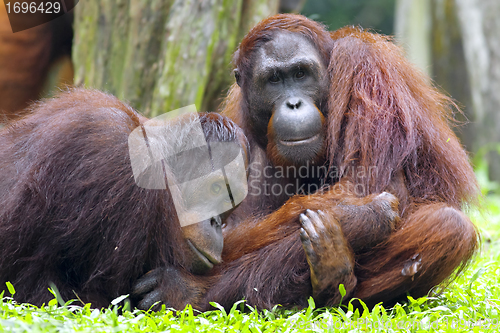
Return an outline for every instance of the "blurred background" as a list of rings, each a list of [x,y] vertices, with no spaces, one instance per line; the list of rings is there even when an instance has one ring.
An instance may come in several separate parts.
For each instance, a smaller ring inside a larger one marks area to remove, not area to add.
[[[356,25],[380,33],[395,36],[395,42],[403,47],[407,57],[429,75],[437,86],[455,99],[464,113],[454,115],[460,123],[455,129],[473,158],[473,162],[485,193],[497,191],[500,174],[500,2],[495,0],[182,0],[102,0],[78,2],[73,11],[51,22],[13,34],[10,27],[4,3],[0,2],[0,122],[7,122],[22,115],[24,107],[37,99],[50,96],[66,85],[86,86],[106,91],[115,95],[149,117],[183,106],[195,103],[199,111],[215,111],[233,82],[231,60],[239,42],[252,26],[267,16],[282,12],[300,13],[312,19],[322,22],[332,30],[348,25]]]

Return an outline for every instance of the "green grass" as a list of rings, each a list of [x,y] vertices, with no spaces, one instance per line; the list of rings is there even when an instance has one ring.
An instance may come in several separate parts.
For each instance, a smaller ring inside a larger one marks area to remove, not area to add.
[[[136,310],[121,312],[115,304],[104,310],[93,310],[89,306],[81,307],[69,304],[60,307],[56,299],[41,308],[25,304],[16,304],[8,296],[0,300],[0,331],[17,332],[137,332],[141,331],[156,332],[319,332],[327,331],[338,332],[481,332],[499,331],[500,323],[500,195],[489,195],[484,199],[483,210],[489,213],[473,211],[469,214],[481,230],[483,247],[473,263],[443,292],[437,296],[414,299],[410,298],[408,303],[390,308],[377,306],[370,311],[353,311],[352,307],[315,309],[312,299],[308,308],[300,311],[284,310],[278,307],[270,311],[256,311],[241,302],[228,313],[222,309],[199,314],[189,306],[182,311],[175,312],[165,309],[155,313]]]

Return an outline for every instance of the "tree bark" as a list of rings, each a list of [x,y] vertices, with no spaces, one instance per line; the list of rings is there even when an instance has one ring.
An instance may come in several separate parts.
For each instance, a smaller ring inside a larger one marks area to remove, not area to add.
[[[489,168],[489,175],[491,180],[500,181],[500,157],[498,148],[500,144],[500,37],[500,19],[498,15],[500,11],[500,2],[496,0],[455,0],[464,44],[466,66],[471,89],[472,103],[472,111],[477,147],[492,148],[487,157]]]
[[[431,2],[427,14],[430,19],[430,26],[423,20],[415,23],[412,32],[399,28],[401,40],[424,40],[428,30],[431,36],[426,43],[430,48],[430,58],[422,54],[420,47],[411,47],[417,43],[411,42],[408,51],[410,59],[427,69],[439,87],[441,87],[455,99],[465,114],[456,114],[457,119],[462,121],[466,124],[458,127],[457,131],[467,149],[474,153],[486,149],[491,151],[486,155],[489,168],[490,179],[500,181],[500,157],[498,150],[500,139],[500,76],[500,23],[500,2],[496,0],[424,0]],[[400,9],[397,13],[396,24],[404,27],[406,22],[416,22],[415,16],[418,12]],[[422,3],[418,0],[398,0],[399,8],[410,8]]]
[[[455,130],[469,151],[477,151],[472,125],[468,120],[473,118],[472,111],[470,88],[466,67],[461,31],[456,12],[455,0],[426,0],[422,1],[412,0],[398,0],[396,10],[395,28],[397,41],[405,48],[408,58],[422,70],[427,73],[442,90],[456,100],[463,113],[457,112],[454,117],[459,121]]]
[[[471,99],[471,89],[467,72],[460,23],[457,16],[457,9],[455,4],[455,0],[433,0],[431,9],[432,21],[431,51],[432,71],[432,76],[435,81],[444,91],[457,100],[457,102],[463,113],[456,113],[455,117],[459,122],[459,126],[455,128],[467,150],[476,152],[479,147],[475,141],[474,124],[471,122],[474,117]]]
[[[75,39],[73,53],[75,68],[75,84],[95,88],[109,92],[130,103],[146,115],[150,117],[190,104],[196,104],[199,111],[214,111],[233,79],[231,72],[231,58],[241,38],[252,26],[265,17],[276,13],[279,1],[251,0],[103,0],[79,2],[75,9]]]
[[[430,12],[430,0],[396,0],[395,25],[395,34],[398,42],[406,51],[407,58],[419,67],[423,71],[430,75],[431,71],[430,65],[431,61],[430,40],[431,22],[429,14]]]

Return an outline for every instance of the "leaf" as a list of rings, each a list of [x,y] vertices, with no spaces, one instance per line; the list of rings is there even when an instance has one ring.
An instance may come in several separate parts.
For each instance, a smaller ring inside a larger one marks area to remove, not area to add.
[[[309,297],[308,302],[309,308],[314,309],[315,309],[315,303],[313,298],[311,297]]]
[[[309,305],[305,313],[306,318],[307,317],[310,317],[315,308],[315,303],[313,298],[311,297],[309,297],[308,301],[308,305]]]
[[[344,301],[344,296],[348,293],[345,290],[345,288],[343,284],[341,284],[343,283],[339,284],[340,300],[340,304],[342,304],[343,299]]]
[[[240,304],[245,302],[245,300],[240,300],[236,302],[235,302],[232,307],[230,311],[230,314],[233,314],[236,310],[236,309],[239,305]]]
[[[486,272],[486,268],[482,267],[476,271],[470,280],[469,285],[469,291],[472,287],[472,284],[481,276]]]
[[[118,304],[127,298],[130,295],[126,294],[128,295],[123,295],[118,297],[111,301],[112,306],[113,305],[117,305]]]
[[[7,280],[6,285],[8,289],[8,290],[12,296],[16,293],[14,286],[9,282]]]
[[[224,307],[221,305],[215,302],[210,302],[210,306],[211,305],[219,310],[220,310],[224,317],[227,317],[227,314]]]

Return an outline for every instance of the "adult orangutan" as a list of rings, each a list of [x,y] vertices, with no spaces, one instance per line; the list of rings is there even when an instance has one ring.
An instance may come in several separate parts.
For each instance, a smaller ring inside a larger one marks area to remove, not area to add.
[[[114,97],[95,90],[73,89],[61,94],[56,98],[36,103],[29,115],[11,123],[0,131],[0,262],[0,290],[6,290],[5,282],[10,281],[16,289],[14,299],[39,305],[54,298],[48,289],[51,283],[57,287],[63,300],[76,299],[92,303],[92,307],[106,307],[116,297],[130,293],[133,284],[148,271],[157,267],[172,269],[172,274],[184,274],[176,285],[164,293],[170,306],[185,307],[186,301],[202,294],[203,289],[196,289],[204,273],[220,262],[223,243],[221,225],[225,216],[221,210],[212,214],[205,206],[227,205],[224,191],[230,182],[233,199],[246,185],[244,157],[232,164],[228,171],[227,157],[233,153],[244,152],[241,156],[246,156],[247,142],[241,130],[232,121],[216,113],[193,115],[161,128],[167,135],[157,135],[159,126],[147,126],[147,119]],[[181,179],[195,185],[183,192],[181,200],[175,201],[172,189],[139,186],[139,180],[147,177],[147,167],[142,173],[134,170],[134,162],[151,167],[147,148],[137,151],[145,141],[150,149],[165,137],[177,147],[191,147],[196,131],[206,144],[178,152],[170,165],[171,173],[180,184],[180,177],[196,175],[195,179]],[[236,169],[243,169],[243,183],[238,181]],[[181,205],[187,208],[185,215],[179,214]],[[226,171],[225,177],[218,171],[222,165]],[[179,224],[182,215],[186,223]]]
[[[207,301],[215,301],[227,307],[244,297],[251,306],[270,308],[276,304],[303,306],[311,294],[319,305],[337,305],[341,299],[338,287],[342,283],[347,291],[344,301],[356,296],[370,305],[380,302],[392,303],[406,298],[407,293],[418,298],[466,265],[478,246],[478,232],[461,210],[462,205],[474,202],[477,194],[477,184],[466,153],[449,126],[453,103],[430,84],[428,79],[404,58],[401,51],[386,37],[349,27],[330,33],[320,24],[298,15],[278,15],[266,19],[253,28],[243,40],[234,56],[236,82],[225,101],[223,112],[243,128],[250,142],[252,159],[249,182],[249,196],[231,216],[226,228],[223,263],[216,268],[214,281],[204,300],[195,304],[200,309],[209,308]],[[160,290],[168,284],[167,275],[150,274],[140,282],[156,292],[156,300],[163,301]],[[388,208],[372,209],[368,207],[398,207],[399,221]]]

